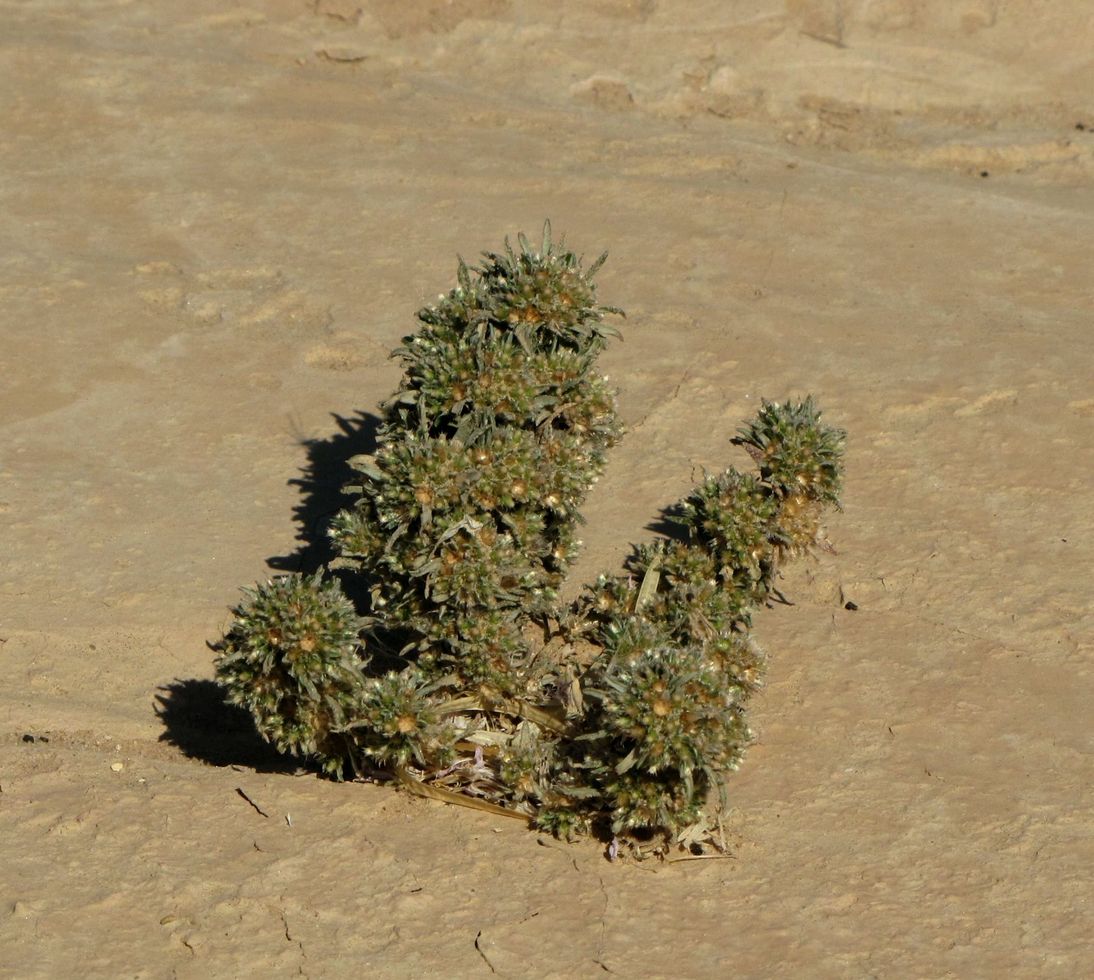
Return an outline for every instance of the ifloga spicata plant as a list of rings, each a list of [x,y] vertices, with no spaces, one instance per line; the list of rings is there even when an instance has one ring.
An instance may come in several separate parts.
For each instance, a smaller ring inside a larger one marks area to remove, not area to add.
[[[520,235],[517,248],[486,254],[476,269],[459,262],[456,287],[417,315],[421,328],[394,352],[406,369],[399,388],[385,406],[375,454],[351,460],[360,475],[353,502],[330,526],[342,577],[357,576],[367,608],[356,610],[332,575],[283,576],[247,591],[219,648],[217,674],[231,702],[249,709],[261,734],[280,750],[313,760],[331,777],[389,778],[418,794],[518,817],[563,839],[592,833],[644,855],[697,839],[707,798],[738,765],[751,736],[744,710],[762,681],[766,658],[750,636],[752,612],[775,596],[780,566],[821,544],[824,511],[840,502],[844,432],[823,424],[814,401],[767,402],[734,440],[754,459],[758,472],[710,475],[670,512],[680,531],[636,548],[622,574],[603,574],[574,603],[562,608],[557,592],[578,548],[579,507],[604,467],[606,452],[621,436],[613,394],[595,360],[617,331],[604,320],[620,311],[597,303],[594,277],[605,256],[589,265],[550,237],[549,224],[537,249]]]

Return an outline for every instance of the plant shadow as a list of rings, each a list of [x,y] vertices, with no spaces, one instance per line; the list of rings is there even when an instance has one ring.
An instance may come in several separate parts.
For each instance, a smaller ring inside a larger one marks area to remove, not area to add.
[[[301,499],[294,509],[294,516],[298,526],[296,551],[287,555],[277,555],[267,558],[268,566],[277,571],[311,575],[326,566],[338,556],[327,533],[331,519],[346,506],[345,488],[354,480],[355,472],[348,461],[354,456],[374,454],[377,444],[377,433],[382,420],[379,416],[363,411],[347,417],[332,413],[339,430],[327,438],[301,440],[308,456],[299,476],[288,483],[300,489]]]
[[[292,554],[271,556],[266,562],[273,570],[311,575],[324,568],[338,556],[326,532],[332,517],[346,506],[345,488],[353,481],[355,472],[348,461],[355,455],[375,453],[381,417],[370,413],[359,412],[347,417],[332,413],[338,430],[328,438],[300,440],[307,454],[299,475],[288,482],[300,490],[300,502],[294,507],[298,546]],[[282,754],[261,737],[248,711],[225,702],[224,689],[214,680],[179,680],[160,689],[156,697],[156,713],[164,728],[159,740],[179,748],[184,755],[217,766],[240,765],[262,772],[294,772],[303,766],[298,760]],[[335,570],[329,574],[342,579],[346,593],[360,604],[361,583],[347,581]]]
[[[286,773],[295,771],[301,766],[298,761],[280,753],[260,736],[249,713],[225,701],[223,688],[213,680],[192,680],[177,681],[159,689],[161,693],[156,695],[156,714],[165,728],[158,740],[179,748],[187,758],[198,759],[214,766],[242,766],[266,773]]]
[[[656,519],[647,524],[644,529],[659,535],[672,541],[687,543],[690,539],[689,532],[680,520],[684,513],[683,501],[679,501],[670,505],[662,507]]]

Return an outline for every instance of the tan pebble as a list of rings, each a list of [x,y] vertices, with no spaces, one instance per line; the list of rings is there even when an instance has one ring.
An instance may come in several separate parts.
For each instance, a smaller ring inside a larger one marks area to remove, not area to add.
[[[121,761],[112,763],[110,767],[112,771],[116,772],[120,772],[124,769],[124,765]]]

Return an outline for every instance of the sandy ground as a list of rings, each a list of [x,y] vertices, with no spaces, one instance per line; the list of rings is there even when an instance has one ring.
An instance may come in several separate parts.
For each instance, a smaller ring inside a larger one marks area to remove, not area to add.
[[[252,0],[0,2],[0,312],[3,389],[0,393],[0,975],[7,977],[981,977],[1077,977],[1094,973],[1091,939],[1094,477],[1094,61],[1090,4],[977,0],[589,0],[553,4],[500,0]],[[346,457],[369,446],[376,405],[399,379],[387,353],[413,325],[413,311],[453,283],[455,261],[548,218],[590,257],[609,247],[600,295],[628,311],[624,340],[604,356],[630,430],[587,506],[586,550],[574,582],[618,565],[632,540],[706,468],[745,462],[727,439],[761,399],[816,393],[829,419],[850,431],[846,509],[829,526],[839,552],[793,569],[784,585],[796,605],[762,613],[756,633],[773,658],[768,687],[751,711],[759,739],[730,785],[732,858],[659,865],[609,864],[598,844],[555,845],[513,823],[368,786],[327,783],[270,753],[211,685],[212,653],[240,584],[325,560],[321,524],[338,505]]]

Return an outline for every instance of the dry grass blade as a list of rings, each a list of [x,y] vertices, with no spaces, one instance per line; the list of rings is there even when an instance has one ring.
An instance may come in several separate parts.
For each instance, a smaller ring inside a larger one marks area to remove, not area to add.
[[[573,726],[558,718],[545,709],[517,700],[512,703],[512,708],[519,717],[566,736],[570,736],[574,734]]]
[[[736,860],[736,854],[713,854],[689,855],[670,858],[665,858],[665,863],[669,864],[690,861],[717,860]]]
[[[634,612],[638,613],[648,604],[656,593],[659,585],[660,579],[661,558],[657,557],[651,563],[642,580],[635,603]]]
[[[526,824],[530,823],[530,816],[495,804],[423,783],[404,769],[396,769],[397,777],[401,785],[414,794],[444,803],[462,806],[509,818],[521,820]]]

